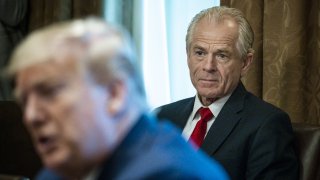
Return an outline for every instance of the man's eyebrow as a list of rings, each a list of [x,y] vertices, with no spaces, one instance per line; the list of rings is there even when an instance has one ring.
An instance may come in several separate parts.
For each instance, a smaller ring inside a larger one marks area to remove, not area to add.
[[[15,89],[14,92],[14,97],[19,100],[21,100],[22,97],[23,99],[24,94],[29,91],[42,89],[48,86],[52,85],[56,83],[56,81],[51,78],[45,78],[47,79],[42,79],[38,80],[35,82],[29,87],[28,86],[26,90],[25,91],[24,93],[21,89]]]
[[[216,50],[218,51],[216,52],[221,53],[231,53],[231,51],[227,48],[220,48]]]
[[[202,46],[198,45],[194,45],[192,48],[193,49],[197,49],[204,50],[206,49]]]

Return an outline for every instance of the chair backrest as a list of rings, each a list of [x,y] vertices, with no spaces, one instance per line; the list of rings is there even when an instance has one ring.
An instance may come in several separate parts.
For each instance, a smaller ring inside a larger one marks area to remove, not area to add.
[[[41,168],[41,164],[40,159],[36,153],[32,144],[30,137],[25,128],[22,122],[22,114],[20,109],[18,105],[13,101],[0,101],[0,174],[9,174],[13,175],[26,177],[33,178],[37,172]]]
[[[299,157],[300,163],[300,180],[320,180],[320,126],[303,124],[293,123],[293,129],[295,137],[295,144],[297,152]]]

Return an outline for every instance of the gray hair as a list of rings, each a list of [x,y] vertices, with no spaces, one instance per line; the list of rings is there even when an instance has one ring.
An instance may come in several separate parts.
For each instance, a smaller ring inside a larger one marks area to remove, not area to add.
[[[218,22],[222,20],[227,17],[231,17],[233,19],[237,22],[239,26],[238,35],[238,39],[236,45],[237,48],[242,58],[246,56],[248,52],[252,52],[253,54],[253,49],[252,49],[254,38],[254,33],[248,21],[240,10],[233,8],[226,7],[222,6],[216,6],[218,7],[213,7],[203,10],[200,12],[194,17],[189,25],[187,32],[186,39],[186,49],[188,53],[189,49],[192,39],[192,35],[194,32],[195,28],[201,19],[207,18],[211,21],[212,20],[216,20],[214,21]]]
[[[142,79],[138,70],[136,69],[135,64],[136,57],[134,52],[132,43],[126,31],[120,27],[112,26],[100,19],[91,17],[83,20],[76,20],[69,22],[63,22],[52,25],[36,31],[29,35],[26,40],[21,43],[15,51],[10,61],[10,65],[7,69],[7,73],[12,76],[22,69],[32,65],[53,59],[59,59],[61,56],[72,53],[72,56],[78,60],[84,63],[87,68],[89,73],[96,82],[100,84],[107,84],[111,81],[118,78],[125,79],[123,80],[130,79],[133,81],[126,81],[130,84],[135,87],[142,96],[145,97],[145,93]]]

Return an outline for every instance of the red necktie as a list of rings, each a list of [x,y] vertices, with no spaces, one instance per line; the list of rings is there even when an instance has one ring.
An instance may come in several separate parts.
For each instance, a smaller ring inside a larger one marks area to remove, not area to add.
[[[201,117],[201,118],[197,123],[190,137],[189,141],[192,140],[197,147],[198,148],[200,147],[204,139],[206,133],[207,127],[207,123],[213,116],[213,115],[209,108],[204,108],[202,107],[198,110]]]

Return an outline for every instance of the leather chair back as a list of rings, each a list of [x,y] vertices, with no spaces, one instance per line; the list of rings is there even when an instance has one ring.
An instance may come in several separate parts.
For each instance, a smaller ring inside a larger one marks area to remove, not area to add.
[[[293,129],[295,137],[295,144],[300,163],[300,180],[320,180],[320,126],[303,124],[293,123]]]

